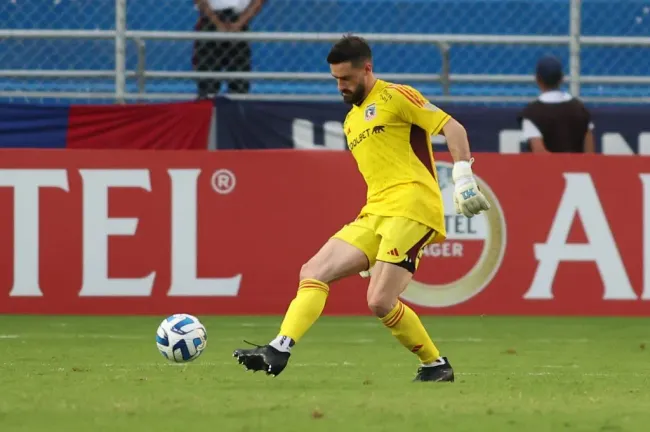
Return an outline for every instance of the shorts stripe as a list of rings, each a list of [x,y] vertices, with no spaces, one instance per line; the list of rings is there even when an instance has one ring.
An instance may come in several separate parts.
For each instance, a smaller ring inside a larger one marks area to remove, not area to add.
[[[428,230],[426,234],[407,252],[407,255],[412,262],[415,263],[420,250],[424,245],[431,237],[431,236],[434,231],[435,230]]]

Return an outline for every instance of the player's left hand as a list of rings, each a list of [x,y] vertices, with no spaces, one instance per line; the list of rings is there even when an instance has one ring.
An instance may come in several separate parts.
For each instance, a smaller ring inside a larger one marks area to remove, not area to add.
[[[474,161],[473,157],[469,162],[465,161],[460,161],[453,164],[452,177],[455,185],[454,196],[454,202],[457,214],[463,213],[467,218],[471,218],[478,214],[482,211],[486,211],[490,209],[490,204],[479,189],[473,174],[471,167]]]

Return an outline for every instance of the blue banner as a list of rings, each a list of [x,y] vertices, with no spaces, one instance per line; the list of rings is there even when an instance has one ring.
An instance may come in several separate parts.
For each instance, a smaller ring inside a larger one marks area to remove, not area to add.
[[[0,148],[65,148],[68,129],[69,106],[51,106],[24,104],[0,104]]]
[[[216,136],[218,149],[260,149],[323,148],[345,150],[346,146],[342,126],[348,108],[343,102],[278,102],[234,101],[220,96],[216,101]],[[490,152],[517,153],[522,151],[520,128],[516,119],[521,107],[487,107],[460,105],[440,106],[464,125],[467,130],[472,150],[476,152]],[[633,107],[610,106],[591,108],[597,152],[609,154],[650,154],[650,107]],[[443,137],[433,137],[434,148],[442,152],[446,148]]]
[[[215,123],[212,117],[213,109],[211,101],[131,105],[60,105],[0,103],[0,148],[94,149],[206,149],[211,142],[210,132]]]

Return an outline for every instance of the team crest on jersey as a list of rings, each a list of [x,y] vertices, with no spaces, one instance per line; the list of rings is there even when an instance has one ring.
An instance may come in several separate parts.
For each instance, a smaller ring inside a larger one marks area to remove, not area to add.
[[[376,104],[373,103],[368,106],[365,111],[365,120],[368,121],[369,121],[375,118],[376,116]]]

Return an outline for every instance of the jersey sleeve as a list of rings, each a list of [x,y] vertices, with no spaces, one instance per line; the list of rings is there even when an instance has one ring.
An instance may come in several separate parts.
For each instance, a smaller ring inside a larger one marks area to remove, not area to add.
[[[390,100],[396,112],[405,122],[417,125],[427,132],[430,135],[435,135],[439,133],[451,117],[451,116],[431,103],[412,87],[403,85],[389,85],[387,90],[391,96]]]

